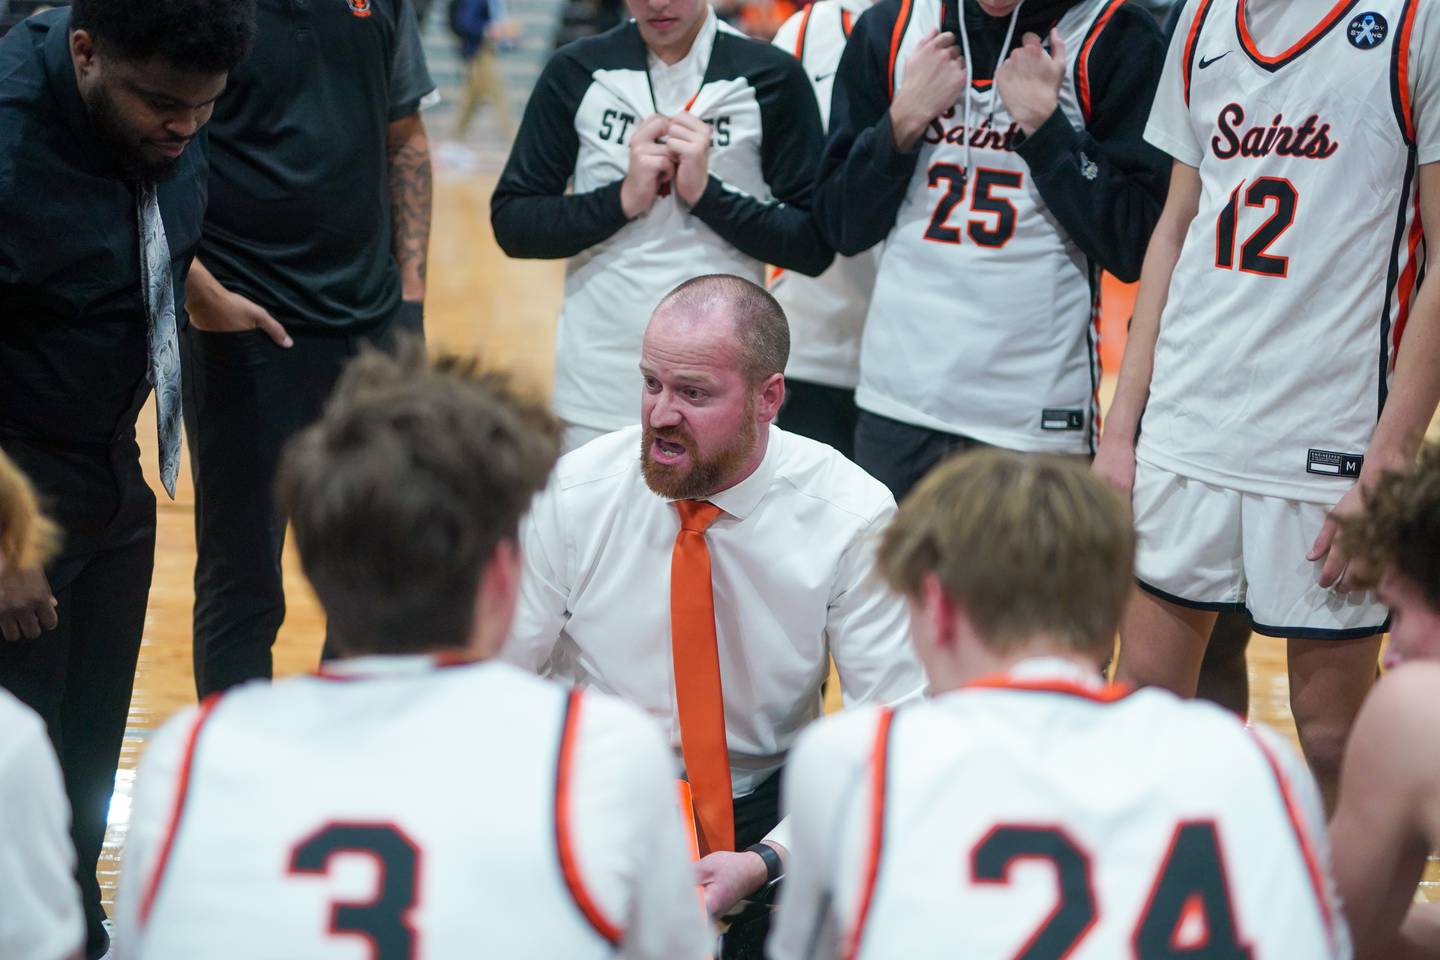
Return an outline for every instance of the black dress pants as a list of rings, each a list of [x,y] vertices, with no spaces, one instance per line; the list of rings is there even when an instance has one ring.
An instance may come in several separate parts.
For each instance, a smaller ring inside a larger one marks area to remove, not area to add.
[[[59,757],[72,813],[72,833],[77,855],[77,873],[87,925],[86,957],[100,957],[108,945],[96,873],[127,718],[153,568],[155,537],[155,499],[141,472],[134,435],[109,445],[60,445],[0,435],[0,446],[32,481],[46,511],[62,529],[62,553],[45,568],[50,587],[57,600],[58,627],[34,640],[0,641],[0,684],[42,716]]]
[[[786,378],[786,398],[777,419],[777,424],[787,431],[807,437],[829,445],[851,460],[855,459],[855,439],[858,411],[855,401],[855,391],[808,381]]]
[[[285,613],[281,560],[286,524],[275,502],[273,488],[280,455],[290,437],[319,416],[346,363],[368,345],[390,346],[401,332],[422,334],[419,310],[405,304],[394,319],[360,332],[312,332],[291,329],[294,346],[282,349],[260,330],[214,333],[188,326],[182,338],[184,410],[196,497],[195,516],[197,548],[193,642],[195,685],[201,698],[252,679],[272,677],[272,647]]]
[[[733,801],[736,850],[742,851],[763,839],[779,822],[779,790],[782,773],[778,771],[763,782],[749,795]],[[739,915],[731,919],[729,928],[724,936],[721,960],[763,960],[765,940],[769,931],[774,891],[765,891],[751,898],[749,906]]]

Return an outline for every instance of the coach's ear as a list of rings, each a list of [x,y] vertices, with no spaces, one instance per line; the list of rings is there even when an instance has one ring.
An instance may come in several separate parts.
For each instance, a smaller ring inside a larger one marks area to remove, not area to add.
[[[759,423],[763,425],[770,423],[777,417],[785,398],[785,385],[783,375],[776,373],[767,378],[759,387],[756,409],[756,417]]]
[[[471,632],[470,652],[479,659],[490,659],[499,653],[510,631],[518,601],[522,570],[520,550],[517,541],[508,538],[500,541],[481,575],[476,593]]]

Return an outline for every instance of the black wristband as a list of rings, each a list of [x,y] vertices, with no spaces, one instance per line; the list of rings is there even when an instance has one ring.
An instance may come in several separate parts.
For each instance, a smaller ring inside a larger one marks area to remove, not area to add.
[[[783,876],[783,866],[780,856],[772,846],[761,842],[746,848],[745,852],[758,854],[766,865],[766,886],[773,884]]]

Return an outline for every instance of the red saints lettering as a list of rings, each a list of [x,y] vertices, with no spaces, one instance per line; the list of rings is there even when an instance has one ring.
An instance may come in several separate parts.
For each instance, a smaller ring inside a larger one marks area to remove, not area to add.
[[[970,135],[971,148],[1015,152],[1015,141],[1022,134],[1018,124],[1013,121],[1003,133],[990,125],[990,121],[986,118]],[[966,132],[963,124],[946,125],[941,121],[953,119],[956,113],[954,107],[932,121],[923,134],[924,142],[931,144],[947,143],[963,145]]]
[[[1297,127],[1284,124],[1283,114],[1277,114],[1268,126],[1255,126],[1242,130],[1245,119],[1245,111],[1238,103],[1230,103],[1220,110],[1217,120],[1219,133],[1211,139],[1213,154],[1220,159],[1231,159],[1237,157],[1263,157],[1271,155],[1313,159],[1327,159],[1338,150],[1338,143],[1330,138],[1330,123],[1321,123],[1318,115],[1312,114]]]

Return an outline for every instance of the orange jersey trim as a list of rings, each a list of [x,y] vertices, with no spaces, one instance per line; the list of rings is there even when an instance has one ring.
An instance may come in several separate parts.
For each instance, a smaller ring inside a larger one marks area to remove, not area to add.
[[[202,703],[186,740],[174,801],[159,855],[143,896],[139,911],[139,922],[143,925],[149,918],[172,852],[187,800],[196,745],[202,728],[212,714],[221,697],[219,693],[209,695]]]
[[[1413,143],[1416,134],[1409,82],[1409,62],[1410,44],[1419,3],[1415,0],[1411,0],[1404,9],[1399,39],[1395,49],[1397,90],[1402,124],[1402,131],[1407,141]]]
[[[877,880],[884,838],[884,807],[887,777],[889,736],[894,715],[894,710],[885,707],[880,714],[877,724],[872,752],[871,775],[871,809],[870,842],[863,884],[855,921],[844,955],[845,960],[854,960],[858,955]]]
[[[1191,79],[1196,49],[1201,29],[1211,6],[1213,0],[1201,0],[1190,27],[1187,37],[1184,55],[1184,63],[1185,67],[1183,79],[1184,87],[1184,100],[1188,108],[1190,100]]]
[[[1241,42],[1249,55],[1258,62],[1269,67],[1277,67],[1297,56],[1327,32],[1356,4],[1359,0],[1339,0],[1318,24],[1293,45],[1279,55],[1271,57],[1260,52],[1256,43],[1249,31],[1245,15],[1245,0],[1237,0],[1236,12],[1237,28]]]
[[[795,58],[803,61],[803,53],[810,20],[814,9],[814,4],[812,1],[805,9],[799,27],[794,53]]]
[[[1423,224],[1420,217],[1418,197],[1415,202],[1415,214],[1409,231],[1407,263],[1399,279],[1399,304],[1393,334],[1392,354],[1391,359],[1392,369],[1399,351],[1403,334],[1413,305],[1413,297],[1419,272],[1419,263],[1418,250],[1424,237]]]
[[[1096,688],[1065,680],[1024,680],[1001,674],[983,677],[964,685],[961,690],[980,689],[995,689],[1028,692],[1039,692],[1056,693],[1075,696],[1101,703],[1113,703],[1130,695],[1135,690],[1128,685],[1115,683]]]
[[[1276,758],[1260,736],[1247,726],[1246,732],[1250,734],[1259,748],[1275,778],[1285,810],[1297,840],[1326,929],[1327,938],[1334,944],[1334,922],[1330,903],[1325,893],[1326,887],[1313,846],[1304,828],[1289,784]]]
[[[570,781],[582,702],[582,691],[574,688],[568,696],[557,764],[556,787],[554,810],[556,846],[562,872],[566,885],[581,913],[602,938],[617,947],[623,939],[623,931],[603,914],[585,886],[575,858],[569,825],[571,792]]]
[[[1083,115],[1088,124],[1091,114],[1091,95],[1088,68],[1088,61],[1094,44],[1114,14],[1128,0],[1112,0],[1093,25],[1083,44],[1078,58],[1077,73],[1077,91]]]
[[[895,91],[895,78],[897,59],[900,46],[911,15],[912,0],[902,0],[900,10],[892,33],[889,56],[887,76],[887,98],[893,102]]]

